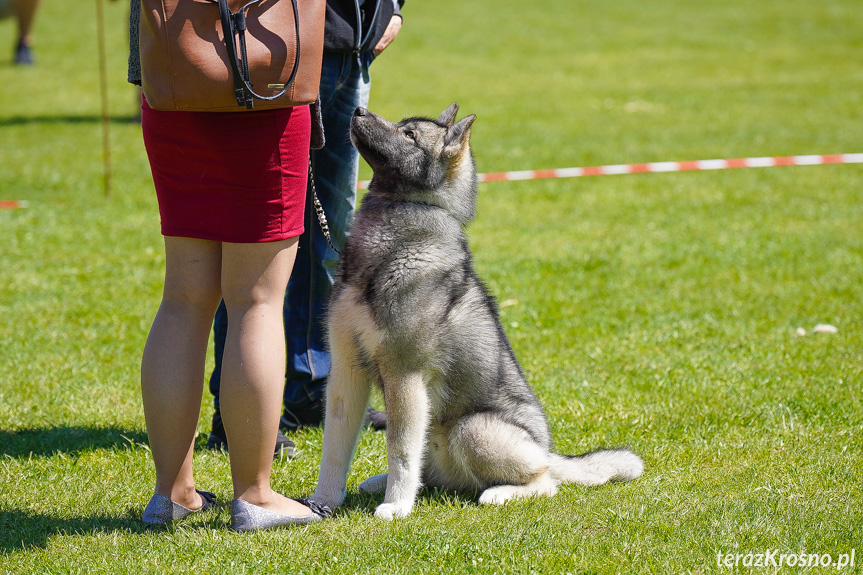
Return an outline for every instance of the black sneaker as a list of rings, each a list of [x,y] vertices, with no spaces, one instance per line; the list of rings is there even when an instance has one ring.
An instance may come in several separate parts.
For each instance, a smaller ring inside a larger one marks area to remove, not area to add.
[[[369,406],[366,416],[366,422],[373,430],[380,431],[386,429],[386,413],[377,410]]]
[[[18,42],[15,51],[14,63],[17,65],[34,65],[34,60],[31,48],[23,40]]]
[[[323,422],[325,405],[323,400],[318,399],[300,409],[290,409],[285,408],[281,420],[281,427],[289,432],[293,432],[303,427],[315,427],[320,426]]]
[[[312,427],[322,425],[325,412],[325,405],[323,400],[317,400],[300,410],[294,411],[285,410],[282,419],[282,425],[292,432],[302,427]],[[386,413],[369,407],[365,417],[364,424],[369,425],[373,430],[380,431],[386,429]]]
[[[224,450],[227,451],[228,447],[226,434],[219,411],[213,413],[212,424],[212,428],[206,444],[207,448],[218,451]]]
[[[323,423],[325,412],[325,403],[321,398],[304,407],[300,412],[296,414],[300,427],[314,427],[319,426]]]
[[[275,460],[281,457],[288,458],[293,458],[296,454],[296,445],[279,430],[277,434],[274,457]]]
[[[219,451],[223,450],[227,452],[228,446],[226,434],[219,411],[213,414],[212,429],[210,433],[206,444],[207,448]],[[274,459],[281,457],[288,458],[294,457],[296,453],[296,445],[290,440],[279,430],[277,434],[276,442],[274,452]]]

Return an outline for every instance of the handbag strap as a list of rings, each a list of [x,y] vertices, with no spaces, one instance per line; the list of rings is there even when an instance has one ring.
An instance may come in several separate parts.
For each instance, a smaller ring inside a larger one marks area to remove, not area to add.
[[[300,59],[300,33],[297,0],[291,0],[294,15],[296,46],[295,61],[290,77],[277,94],[270,96],[264,96],[255,92],[251,83],[247,58],[245,37],[246,25],[246,8],[262,0],[253,0],[240,8],[236,14],[231,13],[226,0],[210,0],[218,3],[225,42],[233,74],[235,95],[239,106],[244,106],[248,109],[253,109],[253,98],[268,101],[274,100],[284,95],[291,87],[297,75]],[[236,43],[237,35],[240,43],[240,58],[238,58]]]

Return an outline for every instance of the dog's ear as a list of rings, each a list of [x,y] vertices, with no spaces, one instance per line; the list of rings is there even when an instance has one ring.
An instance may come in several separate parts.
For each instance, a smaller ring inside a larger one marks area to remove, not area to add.
[[[461,120],[457,123],[449,128],[446,135],[444,145],[444,156],[453,157],[460,153],[464,146],[468,142],[470,135],[470,128],[476,117],[475,115],[469,115]]]
[[[454,121],[456,117],[459,107],[457,103],[453,103],[441,113],[437,120],[437,122],[446,126],[449,127],[453,126]]]

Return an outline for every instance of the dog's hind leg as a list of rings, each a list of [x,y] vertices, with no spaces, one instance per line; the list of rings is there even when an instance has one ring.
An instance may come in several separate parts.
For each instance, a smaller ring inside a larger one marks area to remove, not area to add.
[[[357,367],[355,348],[350,345],[345,346],[334,346],[331,356],[331,367],[327,383],[324,428],[323,452],[318,483],[313,499],[318,502],[333,508],[341,504],[346,494],[346,480],[351,460],[362,426],[370,394],[371,380],[365,372]]]
[[[384,396],[387,414],[387,442],[388,470],[384,503],[378,506],[375,512],[375,517],[390,520],[397,517],[404,517],[412,511],[420,484],[422,462],[429,416],[429,399],[424,379],[421,373],[414,373],[406,376],[396,377],[384,377]]]
[[[449,450],[455,464],[463,469],[465,474],[473,477],[477,488],[484,489],[479,498],[480,504],[501,504],[512,498],[541,495],[552,496],[557,492],[557,482],[549,473],[550,453],[521,427],[508,423],[491,413],[479,413],[462,418],[449,434]]]
[[[521,498],[537,496],[554,496],[557,492],[557,482],[547,473],[543,473],[528,483],[523,485],[500,485],[488,488],[480,494],[478,502],[483,505],[490,504],[501,505],[514,498]]]
[[[370,494],[376,494],[385,491],[388,477],[388,473],[383,473],[368,478],[359,485],[359,489]]]

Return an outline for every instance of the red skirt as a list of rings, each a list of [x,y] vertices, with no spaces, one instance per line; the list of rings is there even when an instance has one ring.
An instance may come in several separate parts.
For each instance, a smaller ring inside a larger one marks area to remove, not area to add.
[[[284,240],[302,234],[307,181],[310,132],[310,116],[308,106],[272,110],[230,113],[208,112],[155,111],[144,102],[142,108],[143,137],[150,164],[159,205],[162,234],[232,243],[254,243]]]

